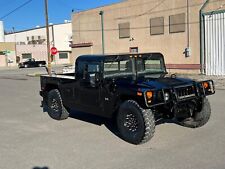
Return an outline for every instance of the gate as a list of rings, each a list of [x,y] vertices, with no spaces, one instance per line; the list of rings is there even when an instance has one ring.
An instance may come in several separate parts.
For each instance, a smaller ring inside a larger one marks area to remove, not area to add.
[[[204,15],[204,25],[205,33],[205,61],[206,75],[225,75],[225,11],[216,11],[218,12],[213,12],[205,14]]]

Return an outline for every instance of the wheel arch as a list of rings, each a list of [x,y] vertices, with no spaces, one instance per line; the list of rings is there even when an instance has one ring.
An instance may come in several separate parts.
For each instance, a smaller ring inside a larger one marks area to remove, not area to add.
[[[112,118],[115,119],[118,113],[118,111],[120,107],[120,105],[126,101],[130,100],[134,100],[136,102],[143,108],[144,108],[142,104],[141,100],[134,96],[128,95],[123,95],[119,96],[116,100],[115,105],[114,104],[115,108],[113,114],[112,113]]]
[[[45,87],[45,92],[48,92],[54,89],[58,89],[59,91],[59,86],[55,84],[47,84]]]

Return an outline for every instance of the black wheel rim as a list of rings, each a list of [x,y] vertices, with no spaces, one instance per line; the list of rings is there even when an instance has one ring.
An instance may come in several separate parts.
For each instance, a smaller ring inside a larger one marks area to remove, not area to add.
[[[50,108],[54,111],[52,112],[57,112],[55,113],[59,112],[59,108],[60,108],[57,100],[56,99],[52,99],[51,101]]]
[[[133,113],[127,113],[126,112],[124,121],[123,125],[126,129],[127,130],[132,133],[133,133],[137,132],[138,128],[138,121],[136,117]]]

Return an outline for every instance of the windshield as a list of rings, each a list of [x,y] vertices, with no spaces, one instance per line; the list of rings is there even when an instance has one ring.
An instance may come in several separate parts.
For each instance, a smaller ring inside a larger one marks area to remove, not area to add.
[[[142,55],[135,55],[130,56],[130,55],[121,56],[113,57],[115,58],[104,62],[104,77],[108,77],[121,76],[129,75],[134,76],[137,72],[137,76],[144,76],[144,77],[148,76],[152,76],[155,74],[159,74],[166,73],[166,71],[163,58],[161,55],[157,54],[146,54]]]
[[[111,60],[107,60],[104,64],[104,77],[110,77],[119,76],[130,75],[134,74],[132,72],[133,59],[128,56],[121,57],[119,56]]]
[[[163,57],[161,57],[157,55],[145,55],[136,59],[136,67],[138,75],[146,75],[150,74],[148,75],[156,74],[165,73],[166,71],[164,63]]]

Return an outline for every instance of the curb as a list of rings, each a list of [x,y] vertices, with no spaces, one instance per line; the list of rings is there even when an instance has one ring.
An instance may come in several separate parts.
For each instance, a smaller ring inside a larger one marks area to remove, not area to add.
[[[40,76],[45,74],[40,73],[31,73],[33,74],[28,74],[25,76],[32,77],[40,77]]]

